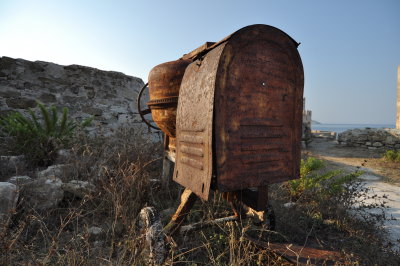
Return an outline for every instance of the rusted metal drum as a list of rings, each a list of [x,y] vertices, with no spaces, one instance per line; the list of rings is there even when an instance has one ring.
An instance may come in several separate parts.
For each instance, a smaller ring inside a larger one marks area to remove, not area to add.
[[[161,130],[171,138],[176,138],[176,111],[178,100],[180,86],[186,67],[193,61],[189,60],[177,60],[175,61],[167,62],[156,66],[150,71],[148,79],[149,83],[149,92],[150,100],[147,104],[151,110],[153,120]]]
[[[174,180],[192,191],[204,199],[208,199],[210,189],[214,188],[223,192],[237,191],[257,187],[261,187],[299,177],[300,151],[302,120],[303,90],[303,69],[301,59],[297,50],[298,43],[281,30],[267,25],[253,25],[241,29],[214,45],[195,59],[187,68],[182,81],[177,112],[177,151]]]

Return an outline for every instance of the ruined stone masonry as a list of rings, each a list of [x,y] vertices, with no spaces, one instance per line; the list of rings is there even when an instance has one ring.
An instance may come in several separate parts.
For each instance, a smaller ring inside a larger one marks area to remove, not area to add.
[[[311,131],[312,117],[312,111],[308,110],[305,109],[305,98],[303,98],[303,106],[302,125],[302,140],[306,142],[307,142],[311,141],[312,137]]]
[[[109,133],[122,124],[130,124],[142,127],[141,119],[138,113],[136,100],[138,92],[144,84],[142,79],[111,71],[104,71],[94,68],[76,65],[64,66],[52,63],[40,61],[33,62],[21,59],[15,59],[7,57],[0,57],[0,115],[13,110],[25,112],[36,105],[36,99],[48,106],[53,105],[60,107],[68,107],[72,118],[83,119],[94,115],[94,126],[91,130],[100,129]]]
[[[400,130],[387,128],[378,129],[374,128],[367,128],[363,129],[358,129],[348,130],[339,134],[338,139],[339,144],[346,146],[355,147],[364,147],[370,149],[393,150],[393,149],[398,150],[400,149]]]
[[[400,65],[398,66],[397,79],[397,112],[396,125],[396,129],[400,129]]]

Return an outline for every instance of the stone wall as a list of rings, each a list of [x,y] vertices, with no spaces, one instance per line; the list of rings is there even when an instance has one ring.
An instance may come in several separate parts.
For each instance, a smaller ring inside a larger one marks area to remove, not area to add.
[[[366,128],[364,129],[358,129],[348,130],[338,135],[338,140],[339,144],[346,146],[357,147],[364,147],[370,149],[380,149],[384,150],[395,149],[400,149],[400,130],[396,129],[380,129]]]
[[[21,59],[15,59],[7,57],[0,57],[0,114],[14,110],[26,112],[28,108],[36,107],[36,99],[47,105],[54,105],[60,107],[68,107],[71,116],[81,120],[94,115],[93,132],[96,128],[100,128],[106,132],[111,132],[122,124],[131,124],[139,126],[143,126],[137,110],[137,96],[140,89],[144,84],[140,78],[128,76],[118,72],[104,71],[89,67],[74,65],[64,66],[52,63],[39,61],[33,62]]]
[[[305,109],[305,98],[303,98],[303,105],[302,124],[302,141],[309,142],[312,140],[311,128],[312,118],[312,111],[308,110]]]

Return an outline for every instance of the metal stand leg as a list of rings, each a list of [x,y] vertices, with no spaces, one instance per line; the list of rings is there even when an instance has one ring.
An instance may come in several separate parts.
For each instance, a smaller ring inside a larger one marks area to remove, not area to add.
[[[172,235],[177,232],[180,227],[188,215],[198,197],[190,190],[189,189],[185,189],[181,196],[181,202],[177,209],[175,213],[172,217],[170,222],[165,226],[163,230],[165,234],[170,235]]]

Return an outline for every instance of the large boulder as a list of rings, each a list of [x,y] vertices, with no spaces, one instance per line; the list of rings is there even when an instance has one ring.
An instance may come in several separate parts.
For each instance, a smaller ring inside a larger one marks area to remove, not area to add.
[[[46,210],[51,208],[55,208],[60,203],[64,196],[64,192],[62,188],[62,183],[61,179],[53,176],[48,178],[40,178],[32,182],[29,186],[25,186],[23,195],[25,200],[25,205],[36,210]]]
[[[76,170],[72,164],[59,164],[57,165],[53,165],[42,171],[38,172],[37,176],[39,179],[57,177],[57,178],[61,178],[70,177],[76,173]]]
[[[11,183],[7,182],[0,182],[0,223],[6,221],[10,216],[14,210],[15,210],[19,194],[17,188],[17,186]]]

